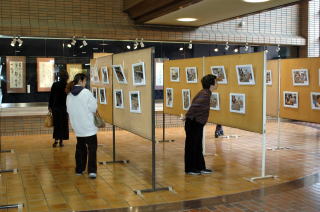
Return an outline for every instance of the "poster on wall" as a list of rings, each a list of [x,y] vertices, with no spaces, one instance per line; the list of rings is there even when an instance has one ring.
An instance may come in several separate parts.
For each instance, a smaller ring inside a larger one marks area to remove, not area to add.
[[[294,108],[298,108],[298,92],[283,91],[285,92],[283,92],[284,102],[283,100],[284,104],[284,107]]]
[[[246,107],[245,100],[245,94],[234,93],[230,93],[230,112],[245,114]]]
[[[123,93],[121,89],[115,89],[114,92],[114,96],[115,108],[124,108],[123,97]]]
[[[308,70],[306,69],[293,69],[292,72],[293,85],[296,86],[305,86],[309,85],[309,83]]]
[[[266,85],[272,85],[272,74],[271,70],[266,70]]]
[[[103,84],[109,84],[108,69],[106,66],[102,66],[104,67],[101,67],[101,71],[102,81]]]
[[[119,84],[127,84],[127,82],[123,69],[121,65],[113,65],[112,68],[113,70],[117,80]]]
[[[174,82],[178,82],[180,81],[179,68],[180,67],[170,67],[170,81]]]
[[[173,88],[166,88],[166,106],[169,107],[173,107]]]
[[[83,69],[82,68],[82,64],[67,64],[67,71],[69,75],[69,80],[68,80],[69,82],[73,80],[75,75],[79,73],[84,73]]]
[[[186,79],[187,83],[197,83],[197,71],[196,67],[186,67]]]
[[[37,58],[37,88],[38,92],[50,92],[52,84],[53,84],[54,80],[54,58]]]
[[[107,104],[107,101],[106,92],[105,88],[99,88],[99,96],[100,104]]]
[[[320,92],[311,92],[311,101],[312,109],[316,110],[320,110]]]
[[[213,110],[220,110],[219,97],[219,93],[213,92],[212,93],[210,100],[210,109]]]
[[[133,85],[138,86],[144,85],[146,84],[145,77],[145,69],[144,62],[139,62],[141,63],[132,64],[132,73]]]
[[[190,106],[190,89],[182,89],[182,100],[183,110],[188,110]]]
[[[135,113],[141,113],[140,95],[140,92],[138,91],[129,91],[129,95],[130,107],[130,112]]]
[[[251,64],[247,64],[249,65],[237,65],[236,67],[238,82],[239,85],[255,85],[255,81],[253,69]]]
[[[227,84],[227,80],[224,66],[211,66],[211,73],[218,78],[217,79],[218,84]]]
[[[7,71],[7,92],[10,93],[26,93],[26,57],[22,56],[8,56],[6,57]]]

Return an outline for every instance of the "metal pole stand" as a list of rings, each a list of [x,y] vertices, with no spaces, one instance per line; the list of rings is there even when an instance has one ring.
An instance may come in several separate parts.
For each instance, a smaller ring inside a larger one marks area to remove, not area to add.
[[[23,210],[22,209],[24,206],[24,204],[12,204],[8,205],[0,205],[0,210],[3,209],[19,208],[18,209],[19,212]]]
[[[162,124],[163,130],[163,139],[162,140],[158,140],[158,143],[165,143],[174,142],[176,141],[172,139],[170,140],[166,140],[165,137],[165,114],[163,110],[163,126]],[[164,103],[163,104],[164,106]]]
[[[272,178],[274,179],[278,177],[274,175],[267,175],[265,174],[266,158],[266,134],[264,131],[262,141],[262,154],[261,171],[261,176],[249,178],[245,180],[247,180],[251,182],[254,182],[256,180],[268,179]]]
[[[281,123],[280,118],[278,114],[278,126],[277,141],[277,146],[266,149],[269,150],[275,151],[280,150],[284,150],[293,149],[290,147],[280,146],[280,132],[281,134],[280,127],[280,121]]]
[[[116,150],[115,146],[116,148],[115,139],[115,125],[112,126],[113,134],[113,159],[112,161],[108,161],[98,162],[98,164],[103,165],[118,163],[126,164],[130,162],[129,160],[116,160]]]

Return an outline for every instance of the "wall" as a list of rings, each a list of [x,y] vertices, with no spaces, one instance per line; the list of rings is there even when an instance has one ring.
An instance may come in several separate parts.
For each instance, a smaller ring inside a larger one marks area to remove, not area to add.
[[[191,40],[196,41],[242,42],[272,44],[301,45],[305,45],[305,39],[299,35],[299,5],[294,5],[237,19],[209,25],[194,29],[184,28],[151,27],[135,26],[126,13],[122,13],[123,7],[123,0],[75,0],[71,1],[57,0],[46,1],[38,0],[27,1],[21,0],[11,0],[9,1],[0,1],[0,30],[1,34],[10,36],[17,35],[27,36],[62,37],[70,38],[74,35],[79,37],[86,36],[90,38],[121,39],[133,39],[142,37],[146,40],[150,40],[187,41]],[[246,22],[246,26],[239,28],[239,24],[242,20]]]

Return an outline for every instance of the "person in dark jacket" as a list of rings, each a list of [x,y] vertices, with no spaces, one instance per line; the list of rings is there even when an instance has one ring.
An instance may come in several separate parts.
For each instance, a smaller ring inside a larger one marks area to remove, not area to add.
[[[60,147],[64,146],[63,141],[64,140],[68,140],[69,138],[69,131],[68,116],[66,106],[66,99],[67,95],[65,91],[67,83],[69,77],[67,71],[63,70],[60,70],[59,75],[58,81],[52,84],[48,108],[51,113],[52,111],[53,121],[53,136],[54,142],[52,146],[55,147],[58,145],[58,141],[59,141],[59,145]]]
[[[217,89],[216,76],[209,74],[204,76],[201,81],[203,89],[195,96],[189,109],[185,117],[186,118],[185,123],[186,140],[185,141],[185,172],[188,174],[193,175],[208,174],[212,173],[212,170],[206,168],[205,162],[203,154],[202,140],[203,134],[203,128],[206,123],[208,119],[210,107],[210,101],[211,95],[213,90]]]

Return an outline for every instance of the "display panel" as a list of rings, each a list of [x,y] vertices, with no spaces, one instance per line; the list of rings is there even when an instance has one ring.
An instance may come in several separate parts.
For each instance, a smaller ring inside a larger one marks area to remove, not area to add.
[[[38,92],[50,92],[52,84],[53,84],[54,80],[54,58],[37,58],[37,88]]]

